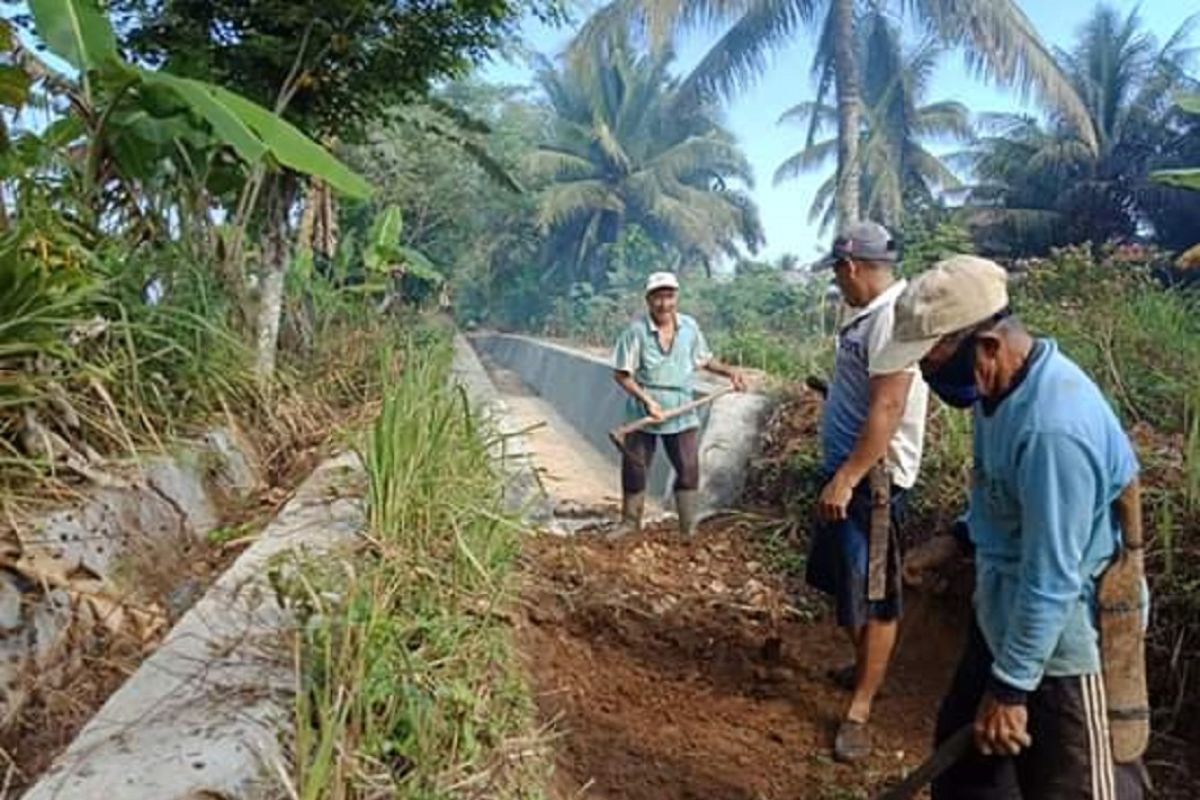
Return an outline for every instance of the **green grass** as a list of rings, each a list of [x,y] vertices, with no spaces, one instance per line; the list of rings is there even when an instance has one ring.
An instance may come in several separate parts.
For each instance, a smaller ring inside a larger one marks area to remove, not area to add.
[[[417,798],[490,797],[533,797],[544,776],[538,741],[531,739],[532,703],[514,659],[508,615],[521,533],[517,521],[502,512],[501,479],[493,470],[479,422],[461,393],[447,387],[449,347],[442,341],[405,351],[400,375],[389,372],[381,410],[361,450],[369,481],[369,553],[366,559],[299,580],[299,605],[307,610],[308,621],[299,654],[301,688],[296,706],[295,797],[307,799],[373,797]]]

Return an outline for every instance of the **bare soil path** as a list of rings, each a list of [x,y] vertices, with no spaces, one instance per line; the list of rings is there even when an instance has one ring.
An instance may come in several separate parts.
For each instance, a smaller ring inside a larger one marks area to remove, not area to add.
[[[667,529],[625,539],[543,537],[531,543],[526,555],[526,592],[520,638],[543,717],[558,723],[556,796],[635,800],[747,800],[864,798],[918,764],[928,751],[936,705],[958,652],[954,627],[943,622],[919,624],[907,631],[894,671],[875,712],[875,755],[863,764],[844,767],[829,758],[833,732],[848,697],[830,683],[825,670],[847,662],[848,644],[804,598],[798,611],[760,561],[743,525],[713,521],[694,542],[683,542]],[[767,643],[774,635],[783,641],[779,650]]]
[[[614,539],[598,534],[536,537],[525,550],[519,640],[544,722],[553,722],[558,735],[554,797],[614,800],[848,800],[865,797],[915,766],[927,754],[937,702],[958,652],[956,628],[944,614],[927,614],[904,632],[897,664],[876,712],[874,756],[863,765],[840,766],[829,757],[834,731],[848,697],[831,683],[825,672],[850,660],[849,645],[827,620],[824,605],[812,596],[790,594],[766,561],[749,524],[732,518],[707,521],[695,541],[683,541],[668,523],[637,537]],[[617,469],[514,375],[491,364],[489,370],[518,428],[525,428],[538,475],[559,506],[579,506],[615,516],[619,494]]]

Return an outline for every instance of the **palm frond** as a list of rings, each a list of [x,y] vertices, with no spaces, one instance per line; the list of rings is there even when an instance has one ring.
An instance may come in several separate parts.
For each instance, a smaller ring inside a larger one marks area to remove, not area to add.
[[[584,178],[599,178],[597,167],[593,162],[573,153],[544,147],[528,154],[523,161],[526,169],[534,179],[558,181],[564,179],[573,180]]]
[[[836,74],[834,67],[834,41],[835,35],[833,26],[834,18],[833,13],[827,13],[822,23],[816,46],[812,67],[812,73],[816,79],[817,89],[813,103],[824,104],[835,86]],[[805,141],[807,146],[811,146],[819,133],[818,118],[812,117]]]
[[[679,98],[688,105],[715,96],[728,98],[753,84],[766,69],[770,52],[791,43],[794,33],[804,24],[814,19],[818,4],[816,0],[750,0],[737,20],[706,53],[702,59],[681,84]]]
[[[957,190],[963,187],[962,182],[944,160],[932,154],[920,147],[914,147],[906,155],[914,170],[921,175],[923,184],[935,186],[942,190]]]
[[[618,174],[623,175],[627,174],[631,171],[632,163],[630,159],[604,119],[596,117],[592,126],[594,141],[603,155],[608,166]]]
[[[676,144],[646,163],[646,167],[662,173],[682,182],[688,182],[695,176],[717,176],[725,179],[735,178],[753,188],[753,169],[745,155],[735,144],[710,136],[694,136]]]
[[[814,101],[806,101],[795,105],[784,111],[777,120],[777,124],[794,123],[811,124],[815,117],[818,129],[828,126],[836,126],[837,120],[837,111],[835,107]]]
[[[914,132],[920,136],[926,136],[950,138],[959,141],[969,141],[976,137],[969,110],[963,104],[956,101],[942,101],[923,106],[916,110],[913,126]]]
[[[476,135],[481,131],[486,132],[490,130],[484,123],[474,120],[468,113],[445,102],[429,100],[424,101],[425,109],[419,106],[399,109],[394,117],[397,123],[406,125],[454,146],[498,185],[509,191],[520,194],[524,190],[516,176],[490,150],[485,139]],[[376,146],[388,140],[376,136],[370,143]],[[419,113],[423,110],[432,110],[436,113]]]
[[[1060,114],[1077,130],[1082,141],[1094,151],[1098,149],[1098,139],[1088,109],[1073,85],[1015,0],[905,0],[905,5],[915,10],[921,19],[946,41],[964,46],[967,66],[984,80],[1017,87],[1022,93],[1034,92],[1044,106]]]
[[[774,172],[773,183],[777,186],[789,180],[795,179],[836,159],[838,151],[838,143],[836,139],[829,139],[810,146],[786,159]]]
[[[548,229],[584,214],[605,210],[621,213],[624,207],[622,200],[607,183],[596,180],[583,180],[564,183],[553,184],[542,192],[539,200],[538,223],[543,229]]]
[[[639,35],[653,39],[653,30],[672,15],[694,20],[696,12],[689,4],[670,0],[653,9],[654,2],[619,2],[608,5],[576,39],[560,65],[543,62],[539,82],[547,88],[554,114],[549,142],[531,159],[530,172],[550,182],[539,198],[538,224],[549,233],[555,251],[575,254],[577,266],[593,281],[605,280],[606,250],[628,225],[638,225],[681,252],[696,253],[710,259],[740,242],[753,249],[762,239],[761,225],[749,196],[728,184],[752,186],[753,170],[732,134],[722,124],[716,107],[706,101],[684,102],[679,97],[684,90],[669,68],[673,56],[665,43],[642,53],[632,42]],[[711,14],[731,12],[757,0],[706,0]],[[603,24],[611,27],[603,37],[596,33]]]
[[[831,176],[819,186],[815,193],[808,212],[808,219],[809,223],[816,222],[823,217],[828,217],[830,213],[835,212],[833,200],[837,189],[837,183],[836,176]],[[826,224],[822,223],[822,231],[826,229]]]

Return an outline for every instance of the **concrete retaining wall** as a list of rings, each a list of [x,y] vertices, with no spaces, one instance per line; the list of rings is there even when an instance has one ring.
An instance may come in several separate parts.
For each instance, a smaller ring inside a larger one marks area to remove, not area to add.
[[[230,429],[215,429],[196,442],[179,447],[174,455],[147,456],[138,468],[127,472],[124,484],[93,488],[81,501],[25,522],[18,531],[19,552],[6,555],[0,574],[0,719],[7,721],[17,713],[29,694],[29,675],[44,686],[70,682],[74,670],[81,668],[64,649],[73,627],[96,625],[94,609],[80,597],[144,600],[134,570],[125,567],[128,557],[142,558],[148,553],[181,552],[187,543],[205,535],[218,523],[216,504],[220,499],[234,499],[257,488],[261,474],[252,448]]]
[[[536,393],[555,407],[556,411],[600,451],[608,456],[617,469],[620,454],[608,439],[608,431],[625,421],[625,393],[613,380],[612,363],[591,354],[528,337],[504,334],[477,334],[470,339],[488,362],[514,372]],[[700,446],[702,507],[708,512],[735,506],[744,487],[746,465],[753,452],[768,405],[767,398],[755,393],[723,395],[702,412],[702,433]],[[669,506],[672,471],[661,452],[652,469],[648,491]],[[720,384],[701,380],[697,385],[698,396],[720,388]]]
[[[450,379],[466,391],[472,405],[494,429],[496,437],[491,450],[506,478],[506,501],[510,510],[522,512],[525,518],[535,524],[546,525],[553,515],[553,503],[538,478],[527,439],[518,432],[518,427],[511,418],[507,407],[468,340],[460,335],[455,338],[455,352]]]
[[[304,553],[317,557],[353,540],[364,524],[362,470],[356,456],[344,455],[321,464],[259,538],[181,619],[158,649],[106,703],[44,777],[25,796],[25,800],[193,800],[210,797],[250,800],[278,796],[275,768],[284,763],[281,742],[290,728],[295,677],[291,656],[291,614],[279,605],[269,579],[274,568],[285,567],[287,554]]]

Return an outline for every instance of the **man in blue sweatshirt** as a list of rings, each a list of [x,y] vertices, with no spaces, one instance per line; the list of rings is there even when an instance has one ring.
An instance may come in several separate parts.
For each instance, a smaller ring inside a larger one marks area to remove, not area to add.
[[[930,567],[957,552],[972,552],[975,562],[974,621],[960,665],[938,715],[938,743],[973,721],[977,749],[934,782],[933,800],[1062,800],[1080,798],[1133,800],[1142,796],[1139,764],[1115,765],[1111,750],[1095,602],[1098,579],[1119,551],[1122,539],[1113,502],[1137,478],[1138,466],[1131,444],[1098,387],[1048,339],[1034,339],[1010,312],[1005,271],[988,260],[960,255],[940,263],[914,281],[897,302],[893,337],[872,366],[883,375],[918,363],[931,389],[950,405],[974,410],[974,471],[968,512],[955,537],[939,537],[906,560],[906,572]]]

